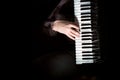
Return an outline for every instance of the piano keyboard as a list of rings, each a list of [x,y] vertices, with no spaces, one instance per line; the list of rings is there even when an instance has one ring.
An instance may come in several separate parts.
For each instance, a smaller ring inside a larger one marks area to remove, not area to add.
[[[96,2],[93,2],[97,0],[74,0],[74,13],[77,19],[80,29],[80,38],[76,38],[75,41],[75,48],[76,64],[83,64],[94,63],[100,58],[99,51],[99,37],[98,33],[97,18],[97,7]]]

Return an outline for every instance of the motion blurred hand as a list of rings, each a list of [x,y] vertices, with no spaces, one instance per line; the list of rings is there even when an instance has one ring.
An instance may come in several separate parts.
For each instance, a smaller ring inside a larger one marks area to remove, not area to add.
[[[64,34],[68,37],[73,40],[75,40],[76,36],[78,38],[80,36],[79,31],[79,27],[77,26],[72,22],[61,20],[57,20],[53,22],[52,29],[53,30],[60,33]]]

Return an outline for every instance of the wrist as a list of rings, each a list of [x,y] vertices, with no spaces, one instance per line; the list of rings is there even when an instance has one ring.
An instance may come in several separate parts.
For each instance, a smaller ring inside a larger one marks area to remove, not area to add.
[[[52,21],[51,26],[52,30],[57,31],[58,25],[58,23],[61,21],[57,20],[53,22]]]

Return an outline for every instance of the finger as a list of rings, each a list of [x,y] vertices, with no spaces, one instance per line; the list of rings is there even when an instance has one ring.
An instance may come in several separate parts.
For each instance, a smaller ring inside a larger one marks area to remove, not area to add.
[[[72,33],[69,33],[69,35],[73,37],[75,40],[75,38],[79,38],[79,37]]]
[[[75,40],[75,39],[72,35],[68,34],[67,35],[70,39]]]
[[[74,25],[71,25],[71,29],[72,28],[76,30],[80,30],[78,29],[80,28]]]
[[[71,33],[76,37],[80,37],[80,35],[77,31],[71,30]]]
[[[71,33],[70,32],[70,37],[71,35],[74,39],[77,38],[78,38],[75,34]]]

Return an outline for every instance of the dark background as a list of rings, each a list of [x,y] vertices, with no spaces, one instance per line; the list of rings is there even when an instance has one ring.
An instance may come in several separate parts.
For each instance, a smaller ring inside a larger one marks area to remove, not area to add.
[[[33,53],[32,57],[33,59],[42,54],[42,53],[47,51],[48,52],[53,50],[54,48],[54,51],[57,47],[61,47],[60,46],[59,40],[63,40],[59,38],[58,40],[56,37],[52,37],[52,39],[49,35],[48,37],[44,32],[43,34],[43,26],[42,26],[44,22],[48,17],[52,11],[56,6],[59,2],[61,0],[38,0],[40,1],[33,0],[32,3],[32,13],[33,11],[32,18],[32,53]],[[59,46],[56,46],[57,45]]]
[[[51,38],[43,33],[42,30],[42,26],[41,26],[43,23],[47,18],[56,5],[58,4],[59,0],[43,0],[35,1],[37,0],[32,0],[32,13],[33,11],[32,16],[32,60],[33,60],[42,55],[45,55],[42,53],[53,51],[55,49],[57,49],[62,46],[63,46],[62,42],[66,42],[64,40],[60,38],[58,39],[55,37]],[[100,27],[100,41],[101,57],[101,61],[100,65],[96,66],[96,67],[98,70],[99,76],[103,79],[108,78],[109,71],[110,71],[114,70],[111,67],[111,66],[113,62],[113,60],[108,57],[112,55],[111,54],[109,50],[112,48],[109,48],[110,44],[108,36],[109,38],[110,36],[109,32],[110,26],[107,24],[109,23],[108,20],[107,10],[105,9],[106,7],[106,2],[103,0],[98,0],[98,9],[99,7],[98,13],[99,17],[98,19],[98,23]],[[54,45],[53,42],[53,41],[56,41]],[[60,39],[61,43],[58,43]],[[60,47],[55,47],[56,45]],[[66,44],[65,46],[67,46]],[[102,78],[103,77],[105,78]]]

